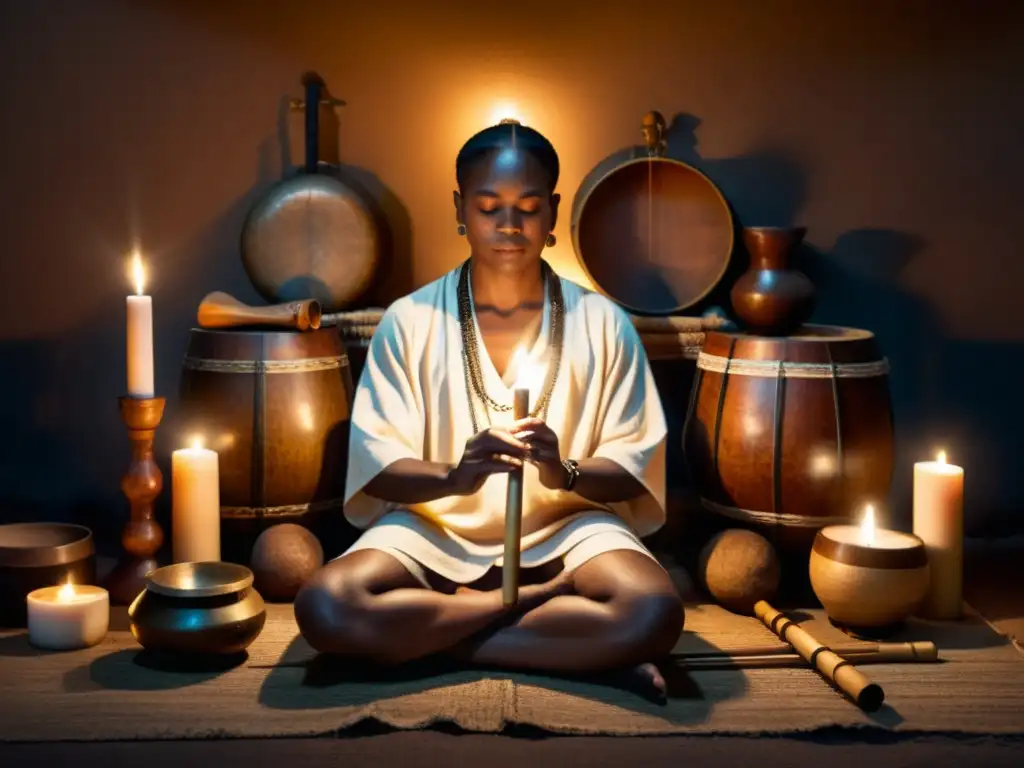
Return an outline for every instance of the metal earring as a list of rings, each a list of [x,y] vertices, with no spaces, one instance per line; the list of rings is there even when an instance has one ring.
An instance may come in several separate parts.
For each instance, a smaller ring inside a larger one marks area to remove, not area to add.
[[[467,231],[465,225],[460,223],[457,227],[457,231],[458,235],[463,236],[465,236]]]
[[[545,241],[545,245],[548,247],[552,247],[557,243],[556,237],[553,233],[549,233]]]

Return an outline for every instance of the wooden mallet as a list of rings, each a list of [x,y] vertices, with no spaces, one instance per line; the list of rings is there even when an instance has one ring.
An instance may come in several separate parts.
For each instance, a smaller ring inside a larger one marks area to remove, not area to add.
[[[248,305],[227,293],[218,291],[207,294],[202,300],[197,311],[197,323],[202,328],[225,328],[265,326],[286,328],[303,331],[320,329],[322,311],[320,303],[314,299],[306,299],[266,306],[256,306]]]
[[[769,542],[757,533],[740,529],[730,529],[713,536],[701,552],[699,568],[703,583],[713,597],[729,609],[739,613],[752,614],[781,639],[790,645],[811,666],[865,711],[876,711],[884,701],[884,690],[877,684],[872,682],[848,659],[843,658],[772,606],[769,601],[773,599],[779,583],[780,569],[777,555]]]

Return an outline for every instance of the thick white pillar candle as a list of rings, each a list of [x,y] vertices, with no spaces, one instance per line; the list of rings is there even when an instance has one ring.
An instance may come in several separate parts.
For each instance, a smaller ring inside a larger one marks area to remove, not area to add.
[[[69,650],[88,647],[97,644],[106,636],[109,626],[109,594],[105,589],[90,585],[74,585],[69,583],[59,586],[46,587],[30,592],[27,597],[27,625],[29,641],[34,646],[49,650]]]
[[[136,295],[126,297],[127,313],[127,380],[128,394],[137,397],[151,397],[155,396],[154,379],[153,329],[152,298],[144,293],[145,274],[139,253],[134,253],[132,263],[133,280],[136,288]]]
[[[913,533],[924,541],[928,555],[932,582],[927,597],[919,612],[922,617],[937,619],[954,619],[960,617],[962,610],[963,552],[964,527],[963,514],[963,491],[964,471],[961,467],[946,463],[945,453],[941,451],[937,461],[915,463],[913,493]]]
[[[220,512],[218,455],[215,451],[203,448],[197,441],[192,447],[177,450],[172,453],[172,559],[176,562],[220,561]]]

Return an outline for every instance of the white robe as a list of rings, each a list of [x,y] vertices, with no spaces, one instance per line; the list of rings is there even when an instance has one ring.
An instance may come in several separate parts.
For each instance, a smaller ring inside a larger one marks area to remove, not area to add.
[[[372,338],[353,402],[344,513],[353,526],[366,531],[348,551],[370,548],[392,552],[423,581],[422,565],[457,583],[469,583],[502,563],[507,475],[491,475],[473,495],[447,497],[405,508],[367,495],[363,488],[386,467],[402,458],[457,464],[473,431],[468,403],[475,404],[479,429],[512,422],[512,412],[493,412],[467,392],[457,304],[458,268],[390,305]],[[524,465],[521,567],[534,567],[561,556],[569,568],[609,549],[632,549],[650,554],[639,540],[661,527],[665,520],[665,419],[646,354],[631,319],[608,298],[561,278],[565,310],[562,363],[544,420],[559,438],[561,458],[605,457],[617,463],[641,482],[646,492],[634,500],[602,505],[572,492],[544,488],[533,465]],[[485,389],[493,400],[511,406],[516,371],[510,369],[502,380],[487,354],[477,325],[478,351]],[[530,353],[532,360],[547,360],[551,302],[546,299],[540,333]]]

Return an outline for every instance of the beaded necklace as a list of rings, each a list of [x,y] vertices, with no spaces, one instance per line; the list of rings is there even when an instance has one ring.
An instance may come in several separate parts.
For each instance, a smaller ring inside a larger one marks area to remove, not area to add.
[[[499,403],[489,396],[484,385],[474,321],[469,282],[470,274],[470,260],[468,259],[461,265],[457,291],[459,320],[463,344],[463,369],[474,436],[480,431],[473,400],[474,393],[479,398],[488,414],[490,409],[499,412],[509,412],[513,407]],[[564,303],[559,278],[546,262],[541,260],[542,277],[546,280],[551,303],[550,348],[553,362],[548,367],[544,388],[530,416],[535,417],[542,412],[546,415],[551,395],[558,377],[561,361],[564,336]]]

